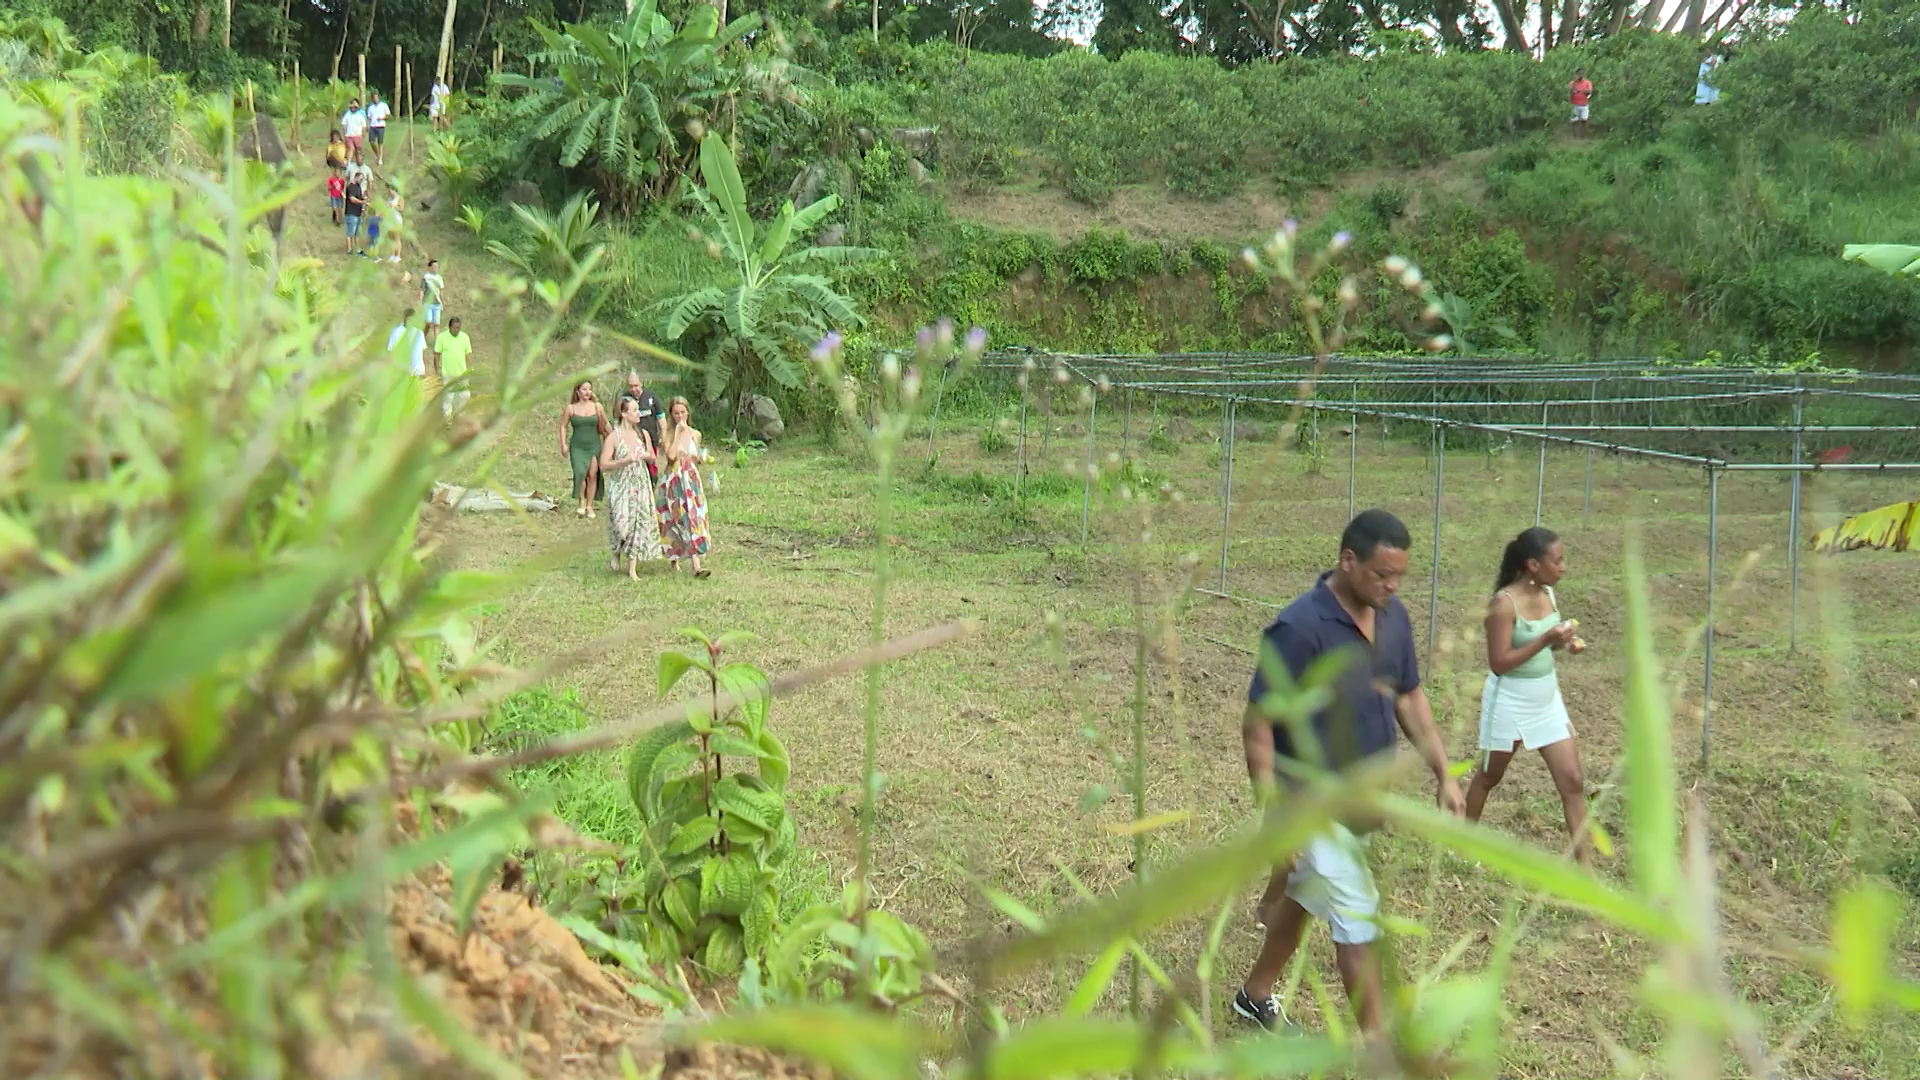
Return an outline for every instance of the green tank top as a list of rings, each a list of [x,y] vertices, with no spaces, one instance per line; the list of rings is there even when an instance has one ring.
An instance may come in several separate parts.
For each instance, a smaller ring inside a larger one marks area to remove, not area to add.
[[[1557,608],[1557,603],[1549,588],[1548,595],[1555,609],[1541,619],[1528,619],[1520,616],[1514,598],[1508,594],[1509,603],[1515,603],[1515,620],[1512,643],[1515,648],[1528,645],[1559,624],[1562,620]],[[1536,678],[1554,675],[1556,669],[1552,649],[1544,648],[1524,662],[1507,673],[1505,677],[1516,678]]]

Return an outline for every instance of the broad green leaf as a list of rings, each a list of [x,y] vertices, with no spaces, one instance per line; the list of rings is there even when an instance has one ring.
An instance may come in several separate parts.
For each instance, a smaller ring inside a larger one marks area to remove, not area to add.
[[[748,1015],[725,1017],[683,1030],[676,1040],[688,1044],[699,1042],[751,1046],[808,1060],[828,1069],[843,1080],[905,1080],[919,1075],[919,1062],[931,1040],[910,1020],[884,1016],[846,1006],[806,1005],[773,1008]]]
[[[1630,537],[1623,552],[1624,600],[1624,642],[1626,654],[1624,717],[1626,811],[1637,890],[1651,904],[1662,907],[1674,898],[1681,875],[1677,791],[1670,726],[1653,639],[1654,629],[1643,561],[1638,537]]]
[[[1140,1071],[1146,1054],[1153,1053],[1153,1063],[1177,1076],[1199,1055],[1190,1042],[1178,1035],[1163,1035],[1156,1041],[1147,1025],[1116,1019],[1051,1017],[1024,1024],[986,1049],[985,1062],[962,1073],[971,1080],[1051,1080],[1055,1078],[1085,1076],[1116,1076]]]
[[[696,667],[705,667],[702,663],[694,658],[678,651],[666,651],[661,654],[658,661],[658,695],[663,701],[686,673]]]
[[[1848,888],[1836,901],[1831,932],[1831,973],[1843,1016],[1854,1026],[1862,1026],[1870,1013],[1882,1001],[1891,972],[1888,962],[1893,954],[1893,937],[1900,906],[1898,898],[1878,883],[1867,882]]]
[[[1069,1018],[1088,1016],[1106,993],[1129,950],[1130,940],[1122,940],[1109,945],[1088,970],[1063,1008],[1062,1015]]]
[[[722,924],[715,929],[703,952],[703,964],[709,972],[718,977],[730,977],[739,974],[746,956],[741,928],[732,924]]]
[[[1920,247],[1907,245],[1884,244],[1848,244],[1844,246],[1842,256],[1843,261],[1859,262],[1888,274],[1901,275],[1920,274]]]
[[[760,731],[756,746],[759,775],[771,789],[777,792],[784,792],[788,786],[791,771],[789,754],[784,745],[771,729]]]
[[[719,824],[714,818],[703,815],[681,825],[676,831],[665,852],[668,857],[688,854],[703,848],[719,834]]]
[[[702,180],[707,191],[724,210],[726,223],[733,246],[743,254],[751,253],[754,231],[745,190],[733,154],[722,138],[701,139],[699,158]]]
[[[761,640],[759,636],[749,631],[739,630],[731,630],[722,633],[713,643],[713,647],[722,654],[734,648]]]
[[[1319,1077],[1339,1075],[1354,1059],[1353,1047],[1329,1036],[1290,1036],[1281,1035],[1240,1039],[1229,1042],[1211,1054],[1190,1064],[1185,1075],[1193,1078],[1218,1077],[1224,1080],[1276,1080],[1287,1077]]]
[[[1121,836],[1129,836],[1151,832],[1189,820],[1193,813],[1189,810],[1177,810],[1163,813],[1142,819],[1104,825],[1103,830],[1112,835]]]
[[[677,880],[670,883],[662,892],[662,902],[670,919],[684,933],[691,933],[698,920],[696,913],[699,900],[699,890],[691,881]]]
[[[1422,800],[1384,795],[1377,803],[1385,817],[1394,824],[1421,835],[1454,854],[1481,862],[1487,869],[1523,885],[1541,890],[1554,902],[1590,911],[1622,927],[1666,943],[1685,939],[1684,931],[1662,908],[1637,895],[1618,890],[1578,864],[1554,852],[1537,847],[1509,835],[1448,814]]]
[[[1243,888],[1246,881],[1270,873],[1273,866],[1291,857],[1338,815],[1352,811],[1394,774],[1392,761],[1356,766],[1338,787],[1318,786],[1288,801],[1285,815],[1278,815],[1261,829],[1170,866],[1146,882],[1134,884],[1109,899],[1091,905],[1008,942],[986,959],[988,974],[997,978],[1030,966],[1104,946],[1119,938],[1138,937],[1148,930],[1214,904]]]
[[[102,687],[103,697],[112,701],[140,699],[164,693],[206,673],[236,650],[265,643],[288,629],[315,604],[336,577],[339,563],[331,557],[315,556],[252,580],[233,582],[212,593],[188,599],[180,607],[160,613],[138,636],[130,652]]]

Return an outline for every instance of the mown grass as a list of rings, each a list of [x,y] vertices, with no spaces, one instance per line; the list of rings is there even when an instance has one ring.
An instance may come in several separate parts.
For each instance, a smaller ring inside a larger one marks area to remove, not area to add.
[[[1920,559],[1882,552],[1805,559],[1799,651],[1786,651],[1786,483],[1742,475],[1722,481],[1713,768],[1697,770],[1700,649],[1690,640],[1705,611],[1705,481],[1697,473],[1629,463],[1597,466],[1591,512],[1583,515],[1582,457],[1553,455],[1544,520],[1566,536],[1573,569],[1560,594],[1594,647],[1563,675],[1590,778],[1604,785],[1618,752],[1621,545],[1630,529],[1645,537],[1663,661],[1678,703],[1674,754],[1713,812],[1737,984],[1761,1006],[1773,1041],[1813,1018],[1792,1059],[1795,1074],[1920,1077],[1920,1031],[1911,1020],[1880,1019],[1855,1032],[1826,1017],[1823,986],[1769,955],[1770,943],[1823,939],[1835,885],[1867,871],[1910,883],[1920,840],[1910,794],[1920,789],[1913,666]],[[987,627],[969,646],[914,658],[885,673],[874,885],[883,902],[950,948],[987,923],[975,883],[984,880],[1048,912],[1074,900],[1072,878],[1101,893],[1131,878],[1131,842],[1103,828],[1125,816],[1117,802],[1082,810],[1089,789],[1118,784],[1133,657],[1132,566],[1143,556],[1156,593],[1173,588],[1182,555],[1197,554],[1204,584],[1217,584],[1222,511],[1212,437],[1175,422],[1147,446],[1136,422],[1130,451],[1175,494],[1153,499],[1150,531],[1105,481],[1094,495],[1090,543],[1080,546],[1081,488],[1064,471],[1086,459],[1084,431],[1064,424],[1045,447],[1031,437],[1020,511],[1010,505],[1013,454],[980,450],[979,419],[947,418],[931,472],[903,461],[896,507],[890,633],[969,615]],[[874,532],[872,475],[862,460],[796,437],[740,469],[723,460],[711,500],[715,577],[699,582],[654,571],[635,584],[606,572],[602,521],[474,515],[450,523],[447,557],[462,565],[514,572],[522,586],[485,625],[510,651],[545,656],[639,624],[632,643],[589,660],[566,678],[581,707],[498,716],[496,735],[628,715],[653,703],[654,660],[680,626],[752,630],[762,638],[741,657],[778,672],[868,641]],[[1251,814],[1237,731],[1252,649],[1269,608],[1204,599],[1179,613],[1180,642],[1153,659],[1148,811],[1190,810],[1186,820],[1153,836],[1146,871],[1180,849],[1223,836]],[[1652,950],[1573,915],[1549,911],[1534,922],[1507,988],[1510,1076],[1591,1076],[1606,1070],[1602,1033],[1643,1050],[1659,1038],[1653,1019],[1632,1003]],[[1476,630],[1501,542],[1533,520],[1534,457],[1450,454],[1442,513],[1440,638],[1427,681],[1456,760],[1471,756],[1481,668]],[[1347,509],[1344,446],[1335,443],[1318,474],[1269,435],[1237,445],[1228,588],[1282,603],[1328,562]],[[828,889],[851,870],[855,843],[843,810],[858,787],[863,689],[851,679],[777,701],[771,717],[794,756],[793,812],[826,871],[799,890]],[[1463,937],[1469,966],[1484,959],[1511,887],[1405,837],[1387,835],[1377,849],[1390,911],[1427,927],[1397,944],[1403,969],[1422,970]],[[1432,521],[1431,468],[1417,447],[1366,430],[1359,445],[1358,501],[1398,511],[1416,533],[1406,601],[1424,631]],[[616,755],[571,760],[522,781],[559,788],[563,817],[614,840],[629,826]],[[1526,759],[1494,798],[1487,824],[1557,847],[1559,803],[1542,767]],[[554,491],[565,470],[551,423],[536,412],[503,447],[502,482]],[[1804,535],[1836,515],[1912,496],[1895,480],[1833,475],[1810,486]],[[1008,987],[1013,1020],[1056,1005],[1079,972],[1065,969]],[[417,225],[454,274],[486,272],[468,242],[431,219]],[[1249,912],[1230,930],[1222,968],[1234,980],[1258,947]],[[1154,949],[1185,962],[1197,954],[1205,927],[1186,924],[1155,939]],[[1897,961],[1911,975],[1920,943],[1909,918]],[[1118,424],[1096,436],[1095,461],[1121,450]],[[1308,951],[1323,980],[1335,978],[1324,940]],[[485,370],[488,312],[469,315]],[[1320,1023],[1309,998],[1292,1003],[1296,1019]],[[1625,874],[1624,849],[1604,872]]]

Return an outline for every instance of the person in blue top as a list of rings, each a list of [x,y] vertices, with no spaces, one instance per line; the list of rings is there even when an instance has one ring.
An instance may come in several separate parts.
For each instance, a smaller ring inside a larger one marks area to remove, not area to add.
[[[1267,678],[1259,669],[1252,679],[1243,730],[1247,765],[1260,803],[1267,804],[1282,786],[1297,782],[1276,768],[1276,759],[1341,771],[1394,750],[1400,731],[1413,743],[1438,782],[1438,804],[1449,813],[1461,814],[1464,805],[1421,683],[1409,615],[1396,594],[1407,567],[1411,538],[1405,525],[1390,512],[1373,508],[1354,517],[1341,536],[1336,567],[1282,611],[1264,633],[1262,662],[1271,655],[1297,680],[1321,658],[1336,653],[1346,656],[1331,686],[1331,701],[1308,722],[1317,747],[1299,747],[1268,703]],[[1365,857],[1370,828],[1366,823],[1337,823],[1301,850],[1290,867],[1276,869],[1262,904],[1265,944],[1232,1004],[1237,1015],[1271,1030],[1286,1022],[1272,988],[1300,944],[1311,917],[1328,921],[1341,975],[1364,1033],[1383,1034],[1381,974],[1373,947],[1380,897]]]

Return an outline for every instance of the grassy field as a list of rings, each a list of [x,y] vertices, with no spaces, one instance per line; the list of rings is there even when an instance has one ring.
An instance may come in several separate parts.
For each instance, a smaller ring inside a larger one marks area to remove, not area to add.
[[[1876,553],[1804,559],[1800,649],[1787,651],[1786,481],[1742,474],[1722,481],[1712,769],[1699,771],[1706,486],[1700,474],[1656,465],[1598,463],[1590,511],[1583,511],[1584,455],[1551,457],[1544,522],[1567,538],[1571,571],[1559,592],[1593,649],[1562,669],[1591,785],[1605,789],[1618,750],[1620,551],[1635,531],[1646,546],[1678,721],[1673,746],[1712,811],[1733,977],[1763,1013],[1770,1041],[1797,1039],[1792,1075],[1920,1078],[1920,1026],[1889,1020],[1850,1032],[1829,1016],[1825,984],[1768,955],[1772,944],[1823,940],[1834,887],[1859,872],[1887,873],[1920,905],[1920,743],[1916,742],[1919,556]],[[1048,911],[1074,902],[1073,878],[1099,893],[1130,880],[1131,843],[1106,829],[1129,814],[1122,797],[1083,812],[1088,790],[1121,787],[1129,752],[1137,583],[1155,605],[1180,589],[1182,556],[1195,555],[1202,584],[1218,584],[1222,513],[1212,419],[1174,420],[1150,449],[1133,426],[1136,464],[1178,495],[1122,504],[1110,478],[1093,495],[1089,542],[1080,544],[1082,485],[1063,473],[1087,454],[1084,430],[1063,422],[1041,448],[1036,428],[1022,510],[1011,507],[1012,453],[982,451],[983,418],[947,417],[932,466],[923,440],[904,463],[897,491],[889,634],[971,616],[986,628],[969,642],[894,666],[885,675],[876,885],[885,902],[947,949],[991,925],[976,878]],[[623,717],[653,704],[654,660],[680,626],[758,633],[741,658],[780,672],[865,644],[873,629],[874,484],[863,460],[797,436],[741,468],[719,455],[710,581],[651,573],[635,584],[607,572],[603,521],[470,515],[448,525],[451,560],[516,575],[521,585],[485,622],[515,659],[534,660],[640,623],[639,640],[582,664],[555,687],[576,693],[586,719]],[[1237,730],[1255,643],[1272,610],[1255,602],[1186,601],[1151,662],[1147,812],[1190,811],[1184,822],[1154,834],[1146,870],[1248,823],[1250,807]],[[1508,991],[1509,1077],[1602,1075],[1608,1040],[1645,1049],[1659,1034],[1635,995],[1652,950],[1570,913],[1535,918]],[[1532,452],[1450,454],[1441,529],[1439,641],[1426,676],[1453,757],[1471,757],[1483,668],[1477,630],[1502,543],[1532,521],[1535,475]],[[1344,443],[1317,474],[1260,422],[1241,423],[1225,581],[1232,592],[1280,604],[1330,563],[1348,504]],[[822,890],[850,874],[854,844],[842,812],[858,792],[863,686],[847,679],[775,703],[772,722],[794,753],[794,810],[814,860],[793,887]],[[1390,912],[1427,928],[1396,943],[1401,969],[1418,974],[1463,939],[1467,966],[1477,964],[1513,890],[1498,879],[1401,836],[1376,846]],[[1433,535],[1431,467],[1420,448],[1367,427],[1359,437],[1358,502],[1399,512],[1416,536],[1405,601],[1424,632]],[[319,197],[293,213],[291,247],[340,265],[342,282],[364,291],[367,325],[388,324],[408,291],[397,273],[342,257]],[[462,310],[469,287],[495,268],[439,209],[409,218],[427,252],[441,258],[485,375],[494,320],[484,309]],[[613,756],[574,762],[548,776],[568,787],[561,811],[581,827],[617,840],[629,826]],[[1524,758],[1488,807],[1487,824],[1558,847],[1560,806],[1542,765]],[[557,402],[523,419],[503,451],[499,481],[565,496]],[[1832,475],[1809,485],[1807,533],[1836,515],[1915,496],[1897,480]],[[1080,973],[1065,969],[1009,989],[1015,1020],[1055,1004]],[[1229,931],[1222,976],[1230,988],[1257,949],[1249,881],[1246,914]],[[1190,966],[1205,928],[1183,925],[1152,944],[1163,963]],[[1323,930],[1307,952],[1320,979],[1335,981]],[[1103,424],[1094,460],[1122,452],[1119,424]],[[1920,972],[1920,940],[1909,919],[1900,962]],[[1309,994],[1291,1003],[1297,1020],[1321,1024]]]

